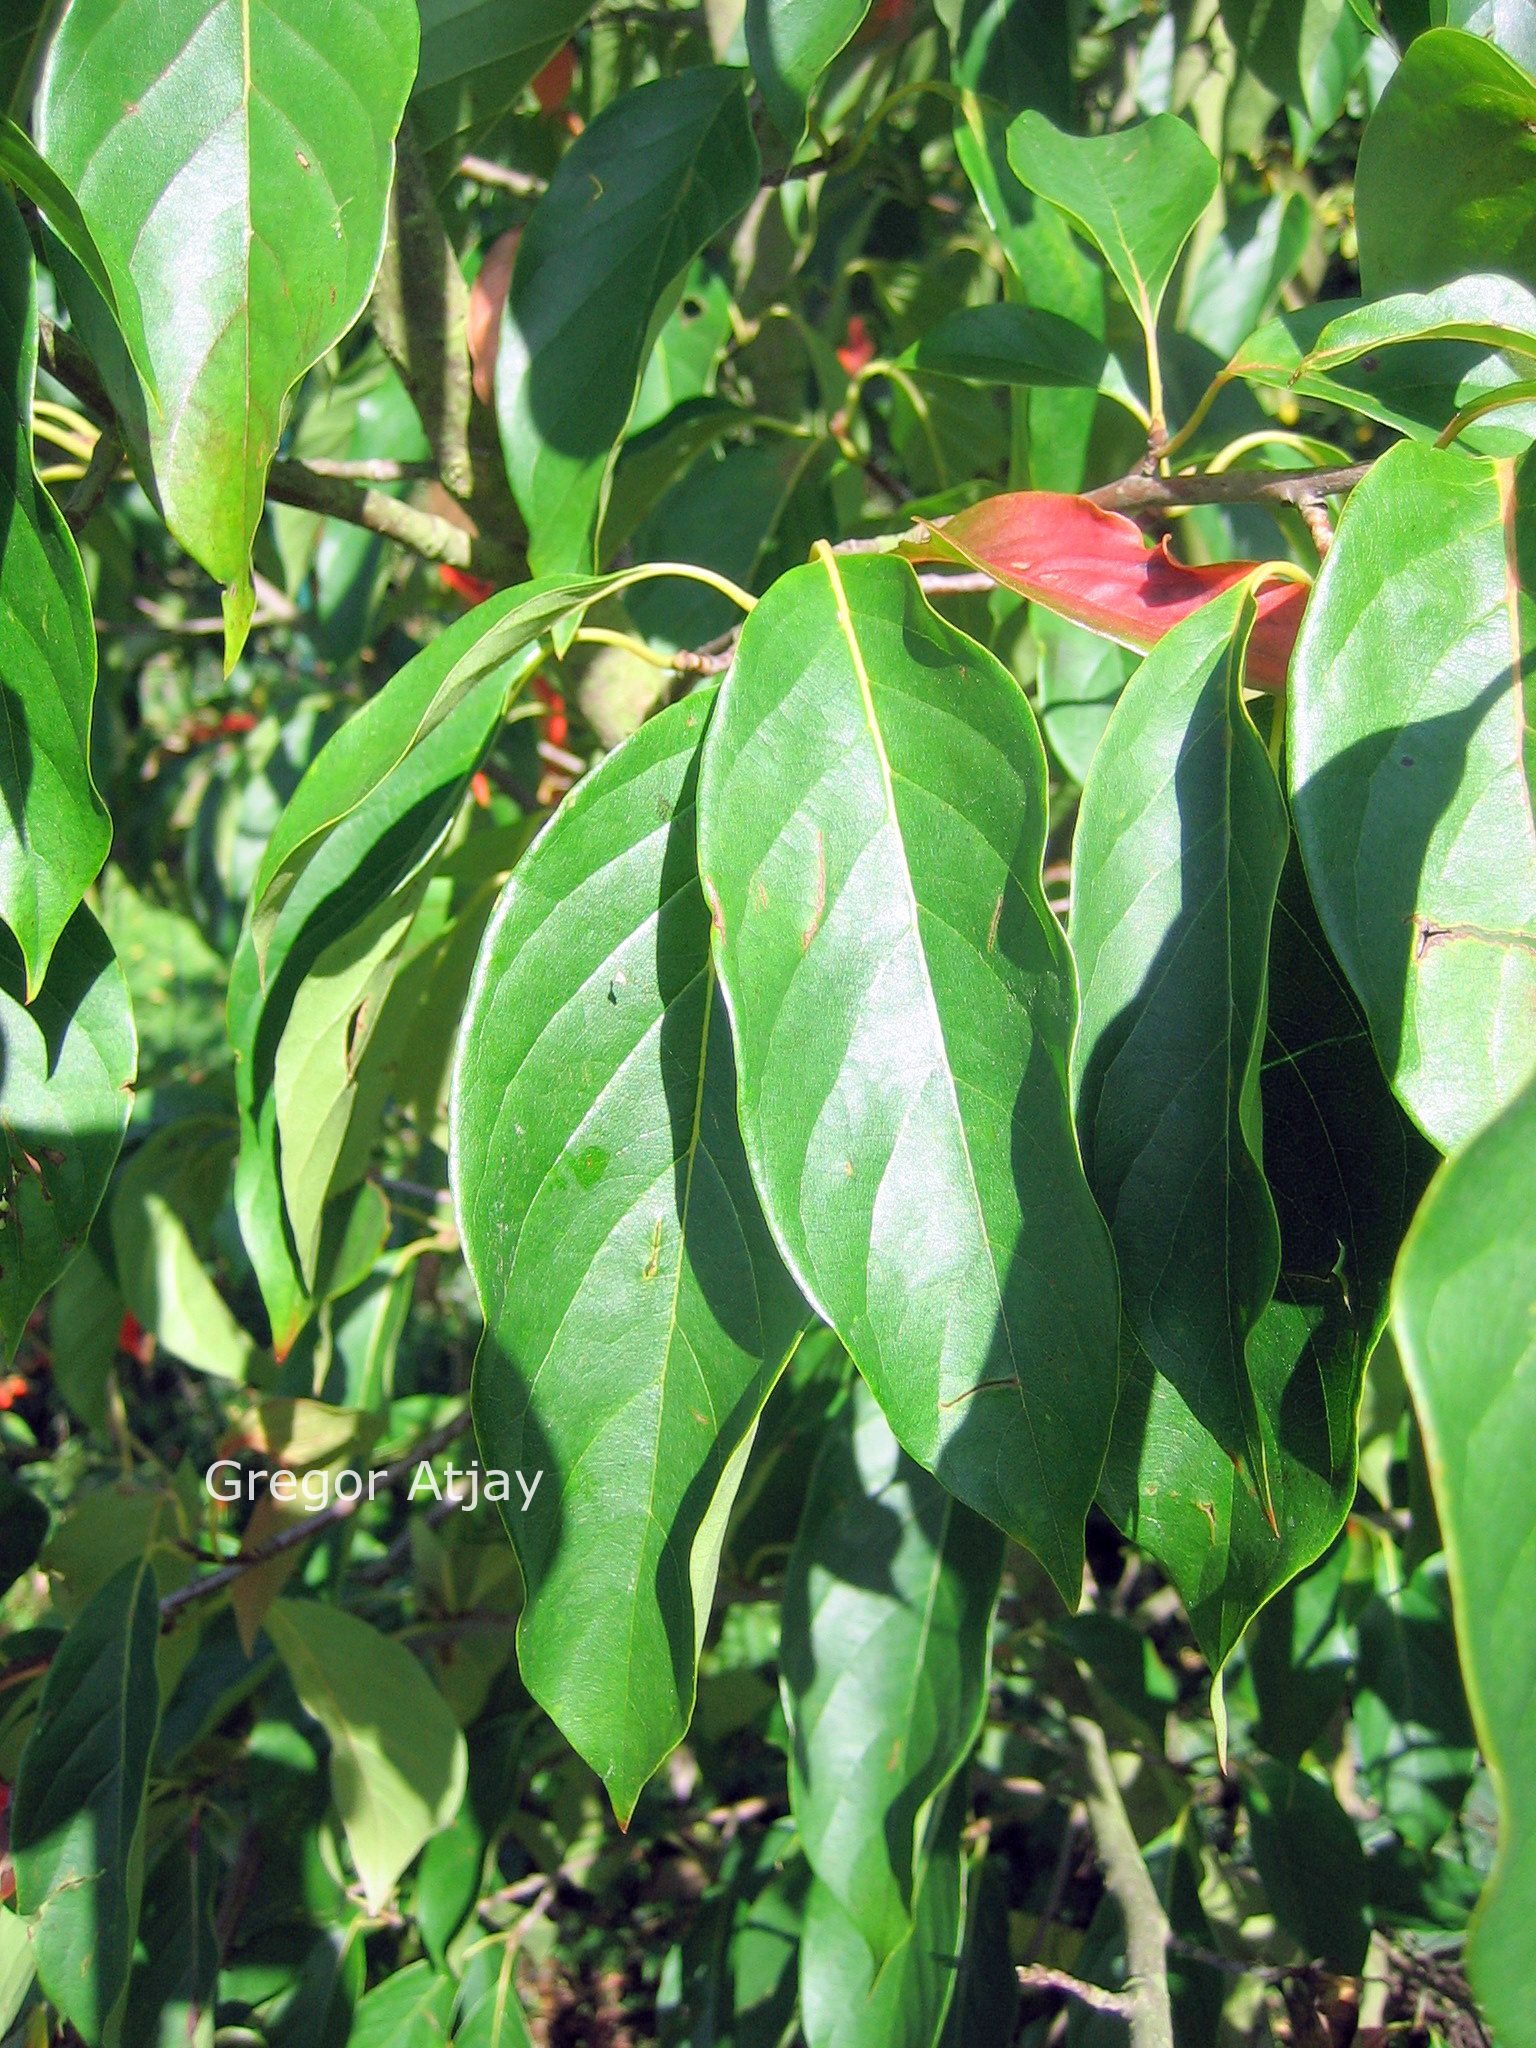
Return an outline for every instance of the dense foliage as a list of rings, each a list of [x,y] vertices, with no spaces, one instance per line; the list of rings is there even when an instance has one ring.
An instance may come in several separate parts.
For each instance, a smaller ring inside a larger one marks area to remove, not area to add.
[[[0,27],[0,1126],[0,1579],[1,2041],[111,2048],[637,2048],[1218,2048],[1536,2040],[1536,727],[1536,13],[1507,0],[10,0]]]

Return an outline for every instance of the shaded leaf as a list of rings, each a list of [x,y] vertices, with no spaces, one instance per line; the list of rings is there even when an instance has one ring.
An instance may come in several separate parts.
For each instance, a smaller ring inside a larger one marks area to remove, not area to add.
[[[903,562],[823,554],[780,579],[748,619],[706,743],[701,798],[701,865],[738,1049],[741,1124],[763,1207],[806,1294],[844,1341],[907,1451],[962,1500],[1034,1547],[1070,1601],[1078,1598],[1084,1514],[1097,1479],[1114,1384],[1114,1275],[1105,1233],[1083,1182],[1064,1087],[1075,1008],[1071,963],[1039,882],[1046,819],[1044,754],[1026,700],[998,661],[932,613]]]
[[[759,1835],[740,1834],[726,1851],[718,1883],[706,1895],[680,1949],[681,1980],[675,2002],[659,2011],[661,2048],[682,2048],[706,2041],[714,2048],[780,2048],[796,2010],[799,1940],[811,1875],[789,1819],[774,1822]]]
[[[730,1035],[709,955],[709,919],[695,867],[695,765],[710,698],[697,693],[650,722],[584,780],[516,870],[486,935],[461,1035],[452,1114],[455,1209],[487,1324],[473,1379],[476,1428],[487,1465],[542,1478],[525,1513],[516,1491],[502,1509],[528,1588],[517,1640],[524,1682],[602,1778],[626,1821],[644,1783],[686,1731],[723,1530],[762,1406],[805,1320],[805,1310],[763,1224],[737,1133]]]
[[[1271,1910],[1309,1958],[1318,1958],[1336,1970],[1354,1975],[1363,1969],[1370,1933],[1365,1911],[1367,1880],[1365,1857],[1354,1824],[1344,1812],[1327,1782],[1311,1771],[1263,1760],[1254,1765],[1244,1787],[1254,1856]]]
[[[653,322],[667,314],[693,257],[744,208],[758,186],[758,160],[738,72],[703,66],[635,88],[608,106],[567,151],[524,229],[503,320],[496,370],[496,401],[508,477],[530,531],[529,559],[536,573],[591,570],[616,454],[635,405]]]
[[[347,2039],[347,2048],[446,2048],[456,1989],[454,1978],[423,1959],[405,1966],[376,1985],[359,2001]]]
[[[418,0],[421,18],[420,60],[411,105],[412,118],[436,185],[446,184],[464,151],[471,150],[515,106],[523,90],[593,10],[595,0],[521,0],[513,7],[500,0]]]
[[[1413,1119],[1444,1150],[1464,1141],[1516,1093],[1536,1061],[1536,769],[1522,710],[1521,671],[1531,658],[1533,630],[1525,591],[1536,530],[1536,461],[1492,463],[1404,444],[1390,451],[1353,495],[1309,608],[1295,659],[1288,741],[1296,832],[1324,930],[1366,1013],[1384,1071]]]
[[[794,152],[805,136],[807,103],[823,73],[856,33],[870,9],[871,0],[747,0],[745,26],[747,54],[770,117]]]
[[[1515,2048],[1536,2039],[1536,1981],[1530,1970],[1530,1927],[1536,1908],[1536,1714],[1536,1501],[1529,1478],[1536,1449],[1533,1362],[1536,1358],[1536,1092],[1535,1081],[1465,1149],[1442,1167],[1417,1217],[1394,1286],[1393,1323],[1421,1426],[1448,1563],[1462,1667],[1480,1748],[1494,1776],[1500,1805],[1498,1857],[1469,1935],[1467,1970],[1492,2029]]]
[[[510,1938],[475,1948],[466,1960],[459,1995],[459,2013],[454,2032],[455,2048],[532,2048],[532,2041],[518,1994],[516,1980],[517,1942]]]

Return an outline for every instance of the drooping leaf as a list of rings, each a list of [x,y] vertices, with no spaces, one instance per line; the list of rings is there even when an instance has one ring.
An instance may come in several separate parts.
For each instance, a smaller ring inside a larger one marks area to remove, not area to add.
[[[303,1706],[320,1724],[331,1742],[330,1785],[370,1912],[379,1911],[402,1871],[432,1833],[449,1824],[463,1799],[467,1767],[464,1739],[441,1696],[410,1651],[340,1608],[311,1601],[278,1600],[264,1621]]]
[[[154,476],[171,531],[209,572],[226,585],[226,662],[238,655],[251,617],[250,551],[287,396],[301,375],[347,332],[365,305],[382,251],[395,134],[415,69],[418,23],[410,0],[359,0],[352,7],[315,9],[296,0],[168,0],[147,12],[123,0],[75,0],[58,26],[39,86],[37,121],[42,151],[74,192],[116,290],[118,307],[137,303],[144,323],[136,357],[147,386]]]
[[[931,612],[904,563],[829,553],[780,579],[749,618],[706,744],[701,790],[701,869],[715,920],[714,944],[737,1043],[742,1131],[764,1209],[805,1293],[844,1341],[908,1453],[971,1507],[1029,1544],[1074,1604],[1080,1581],[1083,1515],[1096,1484],[1114,1389],[1115,1286],[1107,1239],[1083,1180],[1063,1084],[1076,1003],[1070,961],[1040,884],[1046,805],[1043,749],[1026,702],[1002,665]]]
[[[475,149],[481,140],[516,103],[523,90],[594,9],[595,0],[521,0],[513,7],[501,0],[418,0],[421,17],[420,61],[411,104],[412,119],[436,186],[447,183],[464,152]]]
[[[1260,81],[1300,114],[1314,131],[1327,126],[1338,112],[1347,78],[1340,82],[1333,47],[1347,15],[1361,53],[1368,38],[1353,18],[1348,0],[1222,0],[1220,14],[1242,61]]]
[[[216,1883],[223,1867],[195,1811],[162,1847],[146,1879],[140,1918],[140,1946],[124,2021],[124,2037],[137,2048],[212,2048],[219,1959],[216,1920]]]
[[[954,1995],[964,1943],[966,1874],[959,1839],[967,1805],[965,1781],[957,1778],[947,1798],[933,1808],[922,1879],[913,1904],[913,1929],[882,1967],[829,1887],[813,1881],[807,1900],[800,1958],[801,2014],[807,2048],[936,2048]]]
[[[96,920],[82,904],[68,923],[53,952],[47,979],[28,1007],[22,954],[7,932],[0,931],[0,1144],[0,1336],[8,1358],[13,1353],[35,1304],[69,1266],[103,1197],[128,1122],[136,1051],[131,1011],[120,968]]]
[[[993,575],[997,581],[1057,613],[1123,644],[1143,651],[1156,645],[1171,628],[1250,577],[1257,564],[1247,561],[1195,566],[1174,560],[1166,540],[1151,548],[1135,521],[1078,497],[1044,492],[1020,492],[989,498],[905,543],[901,552],[916,560],[957,559]],[[1275,583],[1258,592],[1256,621],[1248,643],[1248,681],[1255,687],[1282,689],[1306,596],[1302,586]]]
[[[162,1127],[136,1151],[117,1179],[110,1210],[110,1229],[120,1291],[133,1316],[174,1356],[195,1369],[241,1384],[250,1376],[259,1348],[233,1315],[204,1268],[203,1256],[209,1250],[212,1226],[227,1191],[236,1142],[235,1128],[227,1119],[193,1117]]]
[[[823,73],[856,33],[868,12],[872,0],[747,0],[745,24],[747,54],[770,117],[794,152],[805,136],[807,104]]]
[[[1439,1172],[1404,1248],[1394,1288],[1393,1325],[1424,1437],[1437,1514],[1445,1541],[1462,1669],[1480,1747],[1495,1778],[1500,1804],[1498,1855],[1468,1940],[1468,1974],[1492,2029],[1515,2048],[1536,2040],[1536,1981],[1530,1970],[1529,1931],[1536,1904],[1536,1715],[1536,1500],[1529,1482],[1536,1432],[1532,1393],[1536,1327],[1536,1081]]]
[[[1348,1974],[1358,1974],[1364,1965],[1370,1933],[1366,1915],[1367,1866],[1357,1830],[1326,1781],[1315,1772],[1264,1759],[1254,1765],[1244,1787],[1255,1859],[1272,1911],[1305,1954]]]
[[[515,1490],[503,1509],[528,1591],[517,1643],[524,1683],[602,1777],[623,1820],[645,1782],[686,1730],[724,1525],[762,1407],[807,1316],[761,1218],[737,1132],[730,1033],[709,953],[709,918],[695,868],[695,766],[710,700],[697,694],[651,721],[583,782],[515,872],[485,938],[462,1030],[452,1113],[454,1190],[460,1231],[487,1322],[473,1382],[477,1431],[487,1466],[543,1477],[525,1511]]]
[[[879,1964],[911,1934],[933,1813],[979,1733],[986,1700],[991,1615],[1002,1561],[1002,1537],[903,1454],[872,1394],[859,1384],[823,1446],[789,1563],[784,1592],[781,1682],[790,1735],[790,1798],[810,1866],[853,1923]]]
[[[1407,444],[1391,449],[1353,496],[1309,607],[1295,659],[1288,742],[1295,827],[1325,932],[1365,1011],[1384,1070],[1415,1122],[1444,1150],[1463,1142],[1517,1092],[1536,1060],[1536,767],[1521,684],[1534,642],[1528,590],[1536,531],[1536,460],[1490,462]]]
[[[13,199],[0,183],[0,608],[0,686],[4,692],[8,742],[0,759],[0,913],[25,957],[27,999],[40,988],[55,944],[105,859],[112,828],[89,771],[89,737],[97,667],[90,598],[73,537],[32,465],[32,400],[37,361],[37,301],[32,249]]]
[[[1026,111],[1008,129],[1008,160],[1023,185],[1060,208],[1105,257],[1143,328],[1152,332],[1178,255],[1217,188],[1219,167],[1192,127],[1171,114],[1159,114],[1140,126],[1109,135],[1082,138],[1063,134],[1038,112]]]
[[[1240,677],[1253,600],[1243,587],[1221,596],[1168,635],[1126,686],[1088,772],[1074,850],[1071,937],[1082,989],[1082,1020],[1072,1056],[1078,1127],[1088,1178],[1114,1239],[1122,1286],[1122,1388],[1101,1495],[1113,1518],[1171,1573],[1204,1649],[1218,1663],[1235,1637],[1227,1610],[1232,1520],[1258,1516],[1280,1550],[1275,1418],[1262,1403],[1246,1353],[1250,1336],[1273,1295],[1280,1265],[1279,1227],[1261,1164],[1260,1072],[1270,927],[1288,839],[1284,802],[1269,759],[1241,699]]]
[[[1457,1658],[1445,1557],[1430,1558],[1406,1579],[1394,1546],[1380,1543],[1377,1554],[1377,1591],[1357,1619],[1359,1654],[1352,1713],[1362,1790],[1409,1848],[1428,1855],[1457,1821],[1477,1764],[1475,1738]]]
[[[1368,302],[1329,320],[1301,362],[1302,375],[1326,375],[1374,351],[1406,343],[1445,340],[1468,341],[1531,358],[1531,370],[1536,374],[1536,293],[1502,275],[1466,276],[1428,293],[1404,293]]]
[[[1361,140],[1355,194],[1362,285],[1369,295],[1429,289],[1469,273],[1498,272],[1536,287],[1536,204],[1530,171],[1536,155],[1536,81],[1485,39],[1456,28],[1437,28],[1414,39],[1389,82]],[[1423,176],[1425,164],[1435,165],[1435,177]]]
[[[142,1876],[144,1796],[161,1703],[154,1656],[159,1622],[154,1572],[146,1555],[130,1561],[103,1585],[77,1619],[50,1666],[38,1715],[23,1752],[10,1828],[19,1909],[36,1916],[31,1937],[40,1981],[49,1999],[91,2048],[111,2048],[119,2036],[138,1919]]]
[[[948,32],[951,51],[950,77],[957,84],[1013,110],[1034,108],[1060,124],[1070,124],[1075,114],[1072,64],[1075,27],[1070,7],[1061,0],[936,0],[935,10]]]

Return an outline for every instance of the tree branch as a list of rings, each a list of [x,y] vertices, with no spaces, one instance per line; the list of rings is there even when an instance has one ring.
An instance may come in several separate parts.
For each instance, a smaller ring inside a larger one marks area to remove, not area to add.
[[[267,486],[267,498],[360,526],[402,544],[425,559],[487,576],[493,581],[506,580],[513,566],[504,551],[482,538],[476,539],[451,521],[401,501],[358,481],[318,473],[303,462],[279,457],[271,466]]]
[[[360,1500],[371,1497],[374,1477],[391,1489],[412,1473],[421,1462],[429,1459],[471,1428],[471,1414],[467,1407],[461,1414],[423,1438],[400,1459],[370,1475],[370,1485],[357,1498],[335,1498],[328,1506],[221,1567],[168,1594],[159,1602],[162,1627],[185,1606],[224,1589],[249,1570],[307,1542],[322,1531],[347,1519],[356,1510]]]
[[[1370,461],[1352,465],[1299,471],[1225,471],[1217,475],[1199,474],[1163,476],[1134,473],[1084,494],[1089,502],[1106,509],[1133,514],[1167,508],[1208,504],[1284,503],[1300,507],[1318,504],[1327,496],[1345,494],[1362,481],[1372,468]]]
[[[1131,2048],[1174,2048],[1166,1959],[1170,1932],[1169,1923],[1143,1859],[1112,1766],[1104,1733],[1095,1720],[1074,1714],[1069,1722],[1079,1754],[1083,1794],[1107,1888],[1119,1907],[1124,1922],[1127,1975],[1120,2010],[1130,2026]]]
[[[1076,1978],[1066,1971],[1051,1966],[1028,1964],[1017,1967],[1018,1981],[1023,1989],[1057,1991],[1075,1999],[1092,2010],[1130,2021],[1132,2017],[1132,2000],[1129,1995]]]

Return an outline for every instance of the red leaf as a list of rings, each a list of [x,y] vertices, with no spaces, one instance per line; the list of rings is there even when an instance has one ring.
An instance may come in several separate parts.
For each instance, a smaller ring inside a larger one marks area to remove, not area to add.
[[[575,71],[575,44],[568,41],[544,66],[532,80],[532,90],[542,112],[548,115],[563,107],[570,93]]]
[[[855,376],[875,355],[875,346],[863,317],[855,312],[848,319],[845,343],[835,350],[837,360],[849,376]]]
[[[494,402],[494,375],[503,310],[508,294],[522,228],[513,226],[495,240],[486,251],[470,291],[465,335],[471,360],[473,386],[476,397],[487,407]]]
[[[1027,492],[993,497],[951,518],[927,540],[905,544],[903,552],[916,560],[958,557],[1043,606],[1133,648],[1146,651],[1184,618],[1249,575],[1259,565],[1248,560],[1193,567],[1171,557],[1166,540],[1151,548],[1134,521],[1071,495]],[[1308,592],[1305,586],[1279,582],[1259,590],[1247,665],[1248,682],[1255,687],[1282,690]]]
[[[459,569],[448,563],[439,566],[439,578],[444,587],[450,589],[474,606],[484,602],[495,593],[496,586],[489,580]]]

